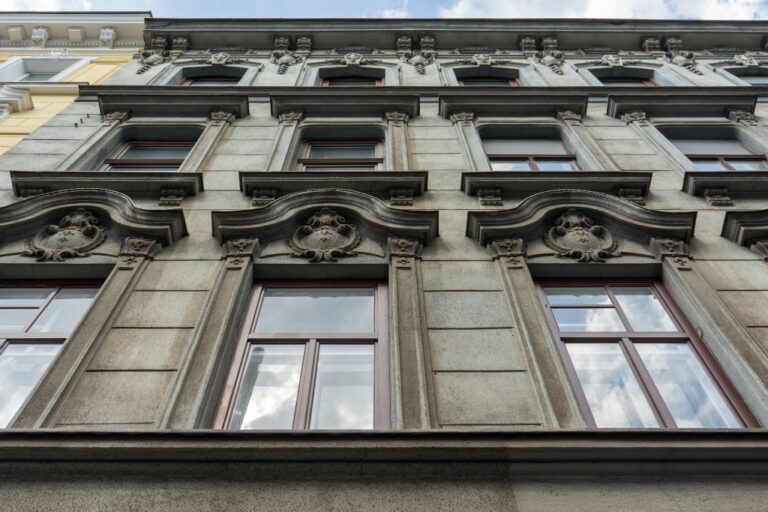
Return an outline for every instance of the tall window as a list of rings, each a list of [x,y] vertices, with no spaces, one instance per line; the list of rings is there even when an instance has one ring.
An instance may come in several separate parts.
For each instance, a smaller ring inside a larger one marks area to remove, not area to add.
[[[764,155],[757,154],[737,139],[715,138],[710,139],[678,138],[670,137],[670,141],[693,162],[697,169],[703,171],[768,171],[768,164]]]
[[[365,171],[382,170],[384,161],[382,144],[378,141],[364,140],[321,140],[313,141],[305,141],[300,150],[300,156],[297,162],[300,168],[304,170],[333,170],[340,169],[352,171]]]
[[[7,426],[27,399],[57,354],[62,345],[87,311],[98,289],[94,287],[31,286],[16,287],[1,286],[0,291],[0,427]]]
[[[578,166],[574,155],[570,153],[561,140],[544,138],[483,138],[483,144],[492,169],[496,171],[567,171],[578,170]]]
[[[218,426],[229,429],[358,430],[389,427],[388,374],[386,343],[386,288],[383,284],[346,283],[342,284],[313,284],[267,285],[256,286],[217,421]]]
[[[126,172],[153,171],[177,171],[189,154],[195,144],[195,140],[127,140],[118,145],[108,158],[104,160],[101,170],[121,171]]]
[[[594,282],[581,284],[540,283],[539,290],[551,326],[588,423],[592,426],[604,428],[739,428],[752,424],[751,415],[743,407],[711,356],[677,310],[660,284],[653,282],[630,284]]]

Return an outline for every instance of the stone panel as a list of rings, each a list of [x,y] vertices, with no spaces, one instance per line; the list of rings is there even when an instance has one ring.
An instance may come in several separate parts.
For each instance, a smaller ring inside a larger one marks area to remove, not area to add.
[[[768,315],[765,314],[768,309],[768,292],[760,291],[733,291],[731,292],[719,292],[719,295],[734,314],[745,326],[768,326]]]
[[[58,425],[75,424],[153,423],[158,421],[167,394],[176,372],[98,371],[84,373],[67,400],[57,421]]]
[[[513,329],[475,329],[438,330],[430,329],[429,336],[433,369],[439,371],[480,371],[523,370],[527,369],[523,356],[520,351],[518,339]]]
[[[482,291],[478,292],[425,292],[428,327],[433,328],[488,328],[513,327],[513,322],[505,296],[502,292],[491,292]]]
[[[194,327],[199,320],[207,293],[199,291],[136,291],[131,294],[115,322],[114,327],[154,327],[175,328]]]
[[[697,263],[698,268],[712,287],[718,290],[768,290],[768,265],[765,261],[730,261],[726,262],[714,261],[702,261]]]
[[[441,425],[540,425],[541,417],[527,372],[436,372],[434,377],[438,419]]]
[[[192,335],[193,329],[118,329],[109,330],[89,366],[89,370],[173,370],[178,368],[179,361],[187,347]]]
[[[490,261],[446,261],[440,262],[424,261],[422,265],[423,286],[425,290],[502,290],[502,282],[496,266]]]
[[[219,261],[176,261],[172,262],[162,261],[154,261],[149,263],[138,282],[135,290],[209,290],[213,285],[219,270]]]
[[[467,170],[467,164],[462,154],[438,154],[434,155],[418,154],[411,155],[412,163],[413,170],[425,170],[436,169],[451,170],[455,169],[462,170]]]

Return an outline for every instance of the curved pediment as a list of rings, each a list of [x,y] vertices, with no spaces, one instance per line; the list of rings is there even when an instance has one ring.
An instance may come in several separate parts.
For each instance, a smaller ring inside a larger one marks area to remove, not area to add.
[[[438,211],[414,211],[391,208],[380,200],[367,194],[351,190],[331,189],[321,189],[294,193],[283,196],[264,207],[242,210],[212,212],[213,234],[221,244],[237,239],[258,239],[260,246],[280,241],[289,247],[293,255],[308,259],[313,262],[334,261],[339,257],[352,255],[360,244],[372,243],[384,248],[390,238],[401,238],[426,244],[438,235]]]
[[[117,251],[113,246],[119,247],[126,237],[155,241],[167,246],[188,234],[182,209],[148,210],[137,207],[129,197],[121,193],[105,189],[67,189],[38,195],[0,208],[0,230],[3,255],[19,254],[36,258],[40,261],[57,261],[99,253],[107,255],[116,255]]]
[[[468,212],[467,235],[484,245],[503,239],[518,239],[527,245],[538,247],[541,255],[548,253],[583,261],[603,261],[608,258],[619,256],[625,251],[641,255],[651,255],[651,239],[679,241],[684,244],[693,234],[697,212],[666,212],[647,209],[629,201],[607,194],[583,190],[555,190],[532,195],[514,208],[500,211],[482,211]]]

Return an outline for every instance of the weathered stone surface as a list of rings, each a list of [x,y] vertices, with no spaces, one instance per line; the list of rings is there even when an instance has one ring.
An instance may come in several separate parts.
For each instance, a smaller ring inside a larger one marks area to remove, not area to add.
[[[523,370],[527,368],[518,340],[513,329],[430,329],[429,334],[429,341],[432,357],[432,366],[435,371],[484,371]]]
[[[109,331],[89,365],[89,370],[172,370],[177,369],[180,360],[189,343],[192,333],[192,329],[124,329],[116,328]]]
[[[155,261],[148,264],[137,285],[137,290],[210,290],[219,271],[219,261]]]
[[[176,328],[193,327],[197,324],[207,292],[197,291],[136,291],[131,294],[115,322],[115,327],[141,327]]]
[[[765,313],[768,309],[768,291],[722,291],[718,294],[737,318],[747,326],[768,326],[768,318]]]
[[[432,328],[471,328],[512,327],[513,323],[507,301],[502,292],[473,291],[469,292],[462,291],[460,292],[425,292],[428,326]]]
[[[463,261],[459,262],[443,261],[439,262],[425,261],[422,265],[423,285],[425,290],[429,291],[436,290],[498,290],[502,288],[501,278],[495,265],[489,261]]]

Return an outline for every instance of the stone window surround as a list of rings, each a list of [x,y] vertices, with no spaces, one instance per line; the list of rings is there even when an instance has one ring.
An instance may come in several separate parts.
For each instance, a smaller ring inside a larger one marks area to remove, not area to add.
[[[407,127],[407,115],[405,121],[395,119],[390,116],[389,120],[375,117],[309,117],[297,121],[282,116],[280,122],[276,142],[269,157],[267,167],[268,171],[297,171],[296,161],[306,140],[305,134],[309,130],[326,129],[331,130],[345,128],[365,127],[380,133],[380,139],[383,144],[384,152],[383,171],[405,171],[409,170]],[[349,139],[341,136],[340,139]]]
[[[550,127],[557,130],[564,145],[575,157],[580,169],[587,171],[611,171],[619,169],[599,146],[581,124],[575,125],[565,121],[552,118],[503,118],[483,117],[461,121],[454,116],[454,124],[459,132],[459,139],[463,142],[470,166],[470,171],[487,172],[492,170],[482,143],[481,130],[489,128],[507,129],[510,131],[523,130],[527,127]]]
[[[638,133],[661,153],[666,155],[678,171],[685,172],[698,172],[698,168],[663,134],[660,128],[669,127],[690,127],[695,130],[697,128],[721,128],[724,134],[730,135],[736,133],[736,139],[742,142],[758,154],[768,154],[768,131],[760,127],[724,118],[710,117],[702,118],[668,117],[655,117],[639,121],[626,117],[625,119]]]
[[[242,70],[242,74],[235,87],[242,86],[250,86],[253,82],[263,66],[262,64],[252,64],[248,65],[240,64],[228,64],[225,66],[215,66],[208,64],[200,64],[184,63],[180,64],[170,63],[166,68],[150,81],[147,85],[179,85],[186,77],[186,71],[191,69],[198,70],[203,69],[210,70],[212,75],[220,72],[220,68]]]
[[[399,72],[400,66],[399,62],[379,62],[357,66],[347,66],[321,61],[319,62],[306,62],[302,71],[303,75],[297,79],[297,85],[307,87],[320,86],[324,72],[333,73],[332,77],[355,75],[357,70],[363,69],[372,72],[376,72],[382,76],[377,77],[384,80],[383,86],[396,86],[400,85],[400,77]]]
[[[3,74],[11,71],[15,67],[24,67],[24,61],[29,60],[58,62],[59,61],[74,61],[56,73],[53,77],[46,81],[49,83],[58,82],[75,71],[82,68],[90,63],[96,57],[68,56],[57,57],[43,56],[24,56],[22,57],[12,57],[0,65],[0,78]],[[17,79],[9,80],[1,77],[0,82],[17,82]],[[28,82],[31,84],[36,82]]]
[[[670,66],[665,63],[661,63],[652,61],[648,61],[637,64],[612,66],[600,65],[589,63],[578,63],[574,65],[580,75],[592,86],[606,86],[594,72],[604,70],[610,72],[605,76],[623,76],[625,71],[645,74],[650,73],[652,79],[658,82],[659,86],[692,86],[696,85],[678,73]],[[622,71],[618,74],[612,74],[616,68]],[[630,74],[626,76],[637,76]]]
[[[672,212],[649,210],[607,194],[578,190],[554,190],[530,196],[510,210],[469,211],[466,234],[485,246],[502,271],[506,293],[519,320],[524,341],[541,369],[537,378],[542,396],[550,395],[540,402],[553,404],[550,422],[569,428],[583,428],[584,424],[548,323],[542,311],[534,281],[545,279],[599,278],[608,279],[655,279],[662,283],[674,302],[694,328],[758,423],[768,425],[767,398],[762,383],[768,372],[768,358],[757,353],[756,342],[735,317],[703,275],[703,271],[689,255],[687,242],[693,234],[695,212]],[[553,219],[569,207],[587,215],[606,232],[619,237],[618,251],[606,256],[603,262],[579,262],[579,253],[558,257],[541,240],[541,231],[547,233]],[[625,254],[626,245],[634,246]]]
[[[544,87],[548,85],[547,83],[537,71],[532,63],[519,62],[521,63],[497,64],[493,64],[486,68],[501,70],[510,74],[510,79],[514,78],[520,81],[521,86],[539,86]],[[478,71],[485,68],[475,65],[458,62],[446,62],[439,65],[440,74],[442,85],[458,87],[461,86],[456,75],[457,70]]]

